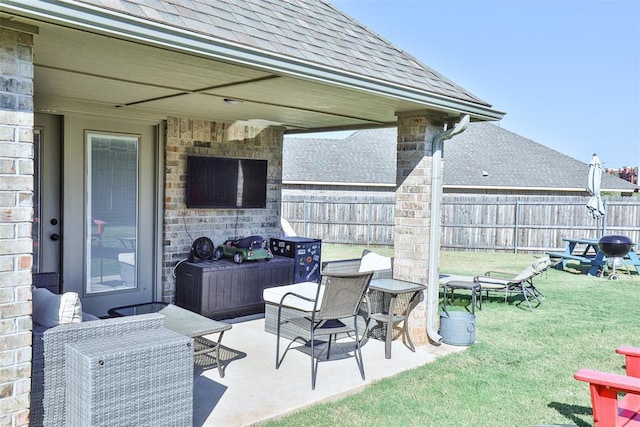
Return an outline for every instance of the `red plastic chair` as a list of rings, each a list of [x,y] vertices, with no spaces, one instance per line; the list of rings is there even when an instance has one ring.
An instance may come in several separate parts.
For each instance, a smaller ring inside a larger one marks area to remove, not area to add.
[[[575,379],[589,383],[594,421],[594,427],[625,427],[640,426],[640,348],[630,347],[619,347],[616,352],[625,356],[626,368],[626,375],[602,372],[589,369],[581,369],[574,375]],[[617,397],[624,392],[624,398]]]

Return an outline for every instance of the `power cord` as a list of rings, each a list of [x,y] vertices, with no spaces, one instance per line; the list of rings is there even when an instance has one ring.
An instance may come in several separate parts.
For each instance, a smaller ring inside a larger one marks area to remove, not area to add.
[[[188,236],[191,241],[193,242],[193,238],[188,230],[185,217],[187,213],[183,210],[181,214],[183,221],[184,229]],[[176,278],[176,271],[179,266],[184,262],[188,261],[188,257],[177,262],[175,266],[172,269],[172,276],[175,280]]]
[[[172,272],[172,276],[175,280],[177,278],[176,273],[177,268],[183,263],[189,260],[186,258],[177,262],[175,266],[173,267]]]
[[[183,210],[181,215],[183,220],[183,223],[185,231],[187,234],[190,240],[193,242],[194,239],[192,237],[189,231],[188,230],[185,217],[186,216],[186,212]]]

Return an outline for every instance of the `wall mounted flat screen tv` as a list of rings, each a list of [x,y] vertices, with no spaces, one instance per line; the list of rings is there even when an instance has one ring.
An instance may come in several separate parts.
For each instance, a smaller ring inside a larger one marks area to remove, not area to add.
[[[266,208],[267,176],[267,160],[241,159],[194,156],[189,156],[187,160],[187,188],[186,203],[188,208]]]

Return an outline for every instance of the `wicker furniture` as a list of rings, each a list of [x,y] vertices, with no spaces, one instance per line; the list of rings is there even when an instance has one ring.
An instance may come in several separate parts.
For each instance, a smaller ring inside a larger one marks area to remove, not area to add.
[[[363,380],[365,376],[360,347],[360,338],[357,319],[361,304],[369,285],[372,276],[372,272],[357,273],[333,273],[323,274],[321,281],[322,285],[316,286],[316,294],[312,299],[306,295],[289,292],[282,297],[279,306],[279,314],[277,319],[276,340],[276,369],[278,369],[291,345],[289,345],[280,359],[280,342],[282,325],[290,323],[308,332],[311,355],[311,386],[315,389],[317,369],[321,356],[330,361],[332,343],[336,340],[338,335],[347,335],[352,338],[355,343],[355,350],[354,355]],[[283,319],[281,308],[288,305],[293,300],[298,307],[306,302],[311,306],[307,308],[301,307],[305,312],[310,311],[310,315]],[[307,344],[307,337],[296,337],[294,341],[301,338],[303,345]],[[323,337],[327,342],[318,340]]]
[[[423,285],[394,279],[384,278],[381,278],[372,280],[369,288],[370,313],[369,318],[381,324],[387,324],[384,331],[385,339],[385,359],[391,359],[391,344],[393,337],[394,326],[399,323],[403,323],[402,332],[410,349],[415,353],[415,348],[411,340],[408,325],[408,319],[411,312],[419,302],[419,294],[427,287]]]
[[[114,316],[128,316],[139,314],[156,312],[165,316],[165,321],[164,326],[168,329],[180,334],[190,337],[194,339],[194,357],[203,354],[212,353],[219,372],[220,377],[224,377],[224,372],[221,365],[219,355],[221,342],[224,332],[232,328],[231,324],[213,320],[171,304],[154,302],[119,307],[108,310],[109,315]],[[212,335],[219,334],[216,342],[207,339],[204,335]]]
[[[89,321],[80,323],[66,324],[57,326],[47,329],[39,325],[34,325],[33,336],[32,377],[32,385],[30,419],[32,425],[57,426],[64,425],[66,418],[66,375],[65,346],[73,343],[96,340],[107,337],[115,337],[142,331],[149,331],[163,328],[164,322],[164,316],[157,314],[147,314],[135,316]],[[192,380],[192,372],[188,377]]]
[[[65,345],[66,393],[66,427],[131,425],[140,426],[191,426],[193,415],[193,360],[192,339],[164,328],[134,332],[122,335],[110,336],[88,341],[81,341]]]
[[[58,293],[59,289],[59,274],[56,272],[44,272],[40,273],[34,273],[32,276],[32,282],[33,286],[40,288],[45,288],[54,293]]]

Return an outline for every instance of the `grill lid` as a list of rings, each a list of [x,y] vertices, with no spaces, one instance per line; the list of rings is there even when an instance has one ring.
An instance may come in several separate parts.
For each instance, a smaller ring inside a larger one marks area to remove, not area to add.
[[[604,236],[598,240],[598,245],[599,249],[606,255],[609,257],[623,257],[627,255],[632,248],[633,244],[631,240],[626,236],[614,235],[610,235],[608,236]]]

